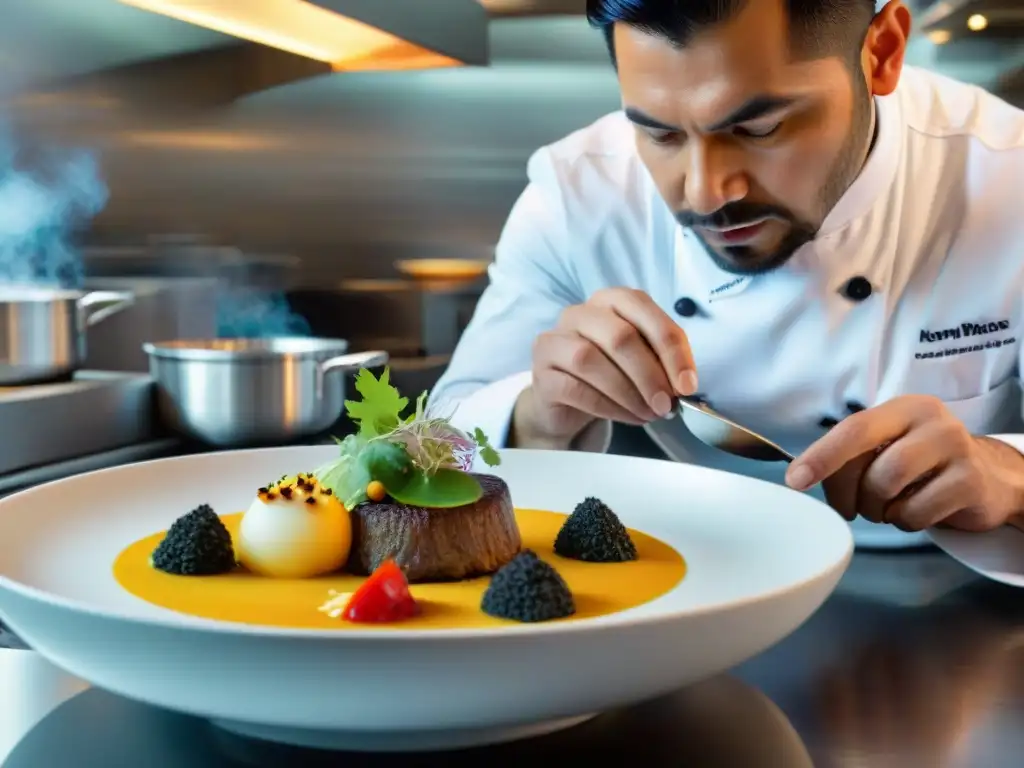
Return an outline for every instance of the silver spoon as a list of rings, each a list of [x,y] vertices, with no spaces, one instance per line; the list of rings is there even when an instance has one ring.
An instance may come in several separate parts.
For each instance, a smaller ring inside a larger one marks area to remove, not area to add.
[[[745,458],[760,461],[794,461],[795,457],[767,438],[725,417],[697,398],[689,397],[678,397],[677,411],[692,434],[708,446]],[[673,411],[668,418],[675,415]]]

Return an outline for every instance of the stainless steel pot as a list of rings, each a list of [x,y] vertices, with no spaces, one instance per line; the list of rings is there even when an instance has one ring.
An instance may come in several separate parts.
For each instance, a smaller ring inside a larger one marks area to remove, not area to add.
[[[158,410],[164,423],[179,434],[217,447],[239,447],[292,442],[324,432],[340,418],[344,410],[345,388],[344,372],[386,364],[389,355],[382,351],[347,354],[349,344],[346,340],[293,337],[278,337],[266,339],[181,340],[144,344],[143,349],[149,355],[150,373],[156,385]]]
[[[80,367],[87,354],[86,329],[131,305],[134,300],[131,293],[116,291],[100,291],[84,292],[25,287],[0,287],[0,386],[24,385],[55,380],[69,375]]]

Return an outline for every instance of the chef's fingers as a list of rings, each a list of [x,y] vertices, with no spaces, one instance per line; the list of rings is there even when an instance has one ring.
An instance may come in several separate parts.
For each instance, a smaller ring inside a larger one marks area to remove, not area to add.
[[[940,429],[923,425],[885,447],[870,464],[863,475],[858,495],[858,514],[874,522],[890,521],[886,511],[890,504],[903,494],[913,492],[916,486],[924,477],[941,469],[948,461]]]
[[[662,365],[655,353],[635,326],[613,311],[602,307],[583,305],[576,310],[575,326],[579,335],[595,344],[633,385],[648,406],[652,414],[663,417],[669,413],[673,406],[675,387],[669,383]]]
[[[546,334],[539,339],[534,351],[535,365],[567,374],[600,395],[642,423],[653,421],[656,416],[632,382],[608,357],[602,350],[588,339],[576,332],[566,331]],[[575,389],[546,399],[563,403],[603,418],[609,418],[571,400]],[[591,396],[581,402],[589,405],[594,400]],[[560,386],[565,384],[561,377],[555,377]],[[602,404],[602,408],[607,408],[607,404]]]
[[[541,376],[535,378],[532,386],[537,395],[551,406],[572,408],[592,416],[602,419],[636,425],[640,425],[646,422],[608,398],[589,384],[563,371],[550,369]]]
[[[966,508],[973,502],[971,490],[974,486],[969,465],[965,462],[956,462],[925,482],[913,492],[891,503],[886,510],[885,521],[894,525],[905,531],[919,531],[934,526]]]
[[[847,417],[804,451],[789,467],[786,474],[786,484],[797,490],[805,490],[829,477],[855,458],[900,438],[908,431],[910,424],[906,414],[886,403],[880,406],[855,413]]]
[[[856,518],[859,505],[859,492],[861,478],[874,457],[873,452],[855,458],[823,481],[823,488],[827,503],[846,520],[851,521]]]
[[[697,389],[697,374],[692,352],[687,336],[681,327],[661,309],[649,295],[641,291],[629,289],[613,289],[606,292],[599,292],[590,300],[595,304],[608,307],[636,328],[658,356],[667,378],[676,393],[682,395],[693,395]]]
[[[904,436],[912,427],[942,423],[961,443],[965,432],[951,416],[943,403],[933,396],[909,395],[896,398],[880,405],[854,414],[846,418],[811,446],[789,466],[786,477],[787,485],[798,490],[805,490],[832,474],[854,457],[872,450],[879,450]]]

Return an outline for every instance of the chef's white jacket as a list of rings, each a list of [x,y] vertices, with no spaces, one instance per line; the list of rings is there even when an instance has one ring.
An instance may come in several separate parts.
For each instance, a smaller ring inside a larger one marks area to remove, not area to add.
[[[741,278],[718,268],[663,202],[636,153],[633,128],[619,111],[536,152],[528,162],[528,185],[512,210],[498,244],[487,287],[432,400],[456,403],[455,424],[483,428],[497,446],[505,443],[514,402],[530,381],[532,341],[553,326],[564,309],[611,285],[643,289],[684,328],[693,349],[701,393],[716,408],[798,453],[851,411],[911,393],[936,395],[976,434],[1022,432],[1020,381],[1024,260],[1024,113],[981,89],[908,66],[894,95],[877,98],[878,139],[862,172],[826,219],[816,239],[799,250],[781,269]],[[580,437],[579,449],[606,450],[611,426],[597,422]]]

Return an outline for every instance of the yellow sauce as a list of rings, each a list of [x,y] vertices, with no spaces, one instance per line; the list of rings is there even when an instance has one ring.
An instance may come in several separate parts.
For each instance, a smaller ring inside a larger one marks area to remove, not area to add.
[[[169,575],[150,566],[149,557],[165,535],[163,531],[135,542],[118,555],[113,568],[115,578],[127,592],[158,606],[199,617],[230,622],[305,629],[365,629],[369,627],[424,630],[463,628],[499,628],[512,623],[488,616],[479,607],[490,577],[484,577],[452,583],[412,584],[410,590],[422,609],[418,617],[393,624],[356,624],[331,618],[317,609],[329,598],[328,589],[344,593],[355,591],[365,578],[340,573],[309,579],[275,579],[253,575],[240,568],[225,575],[198,577]],[[553,552],[553,542],[566,516],[548,511],[516,510],[524,548],[530,548],[558,570],[573,592],[577,609],[576,615],[559,621],[572,621],[615,613],[649,602],[674,588],[685,576],[686,562],[676,550],[657,539],[634,530],[629,530],[638,552],[638,560],[624,563],[588,563],[560,557]],[[241,514],[221,516],[232,536],[236,536]]]

